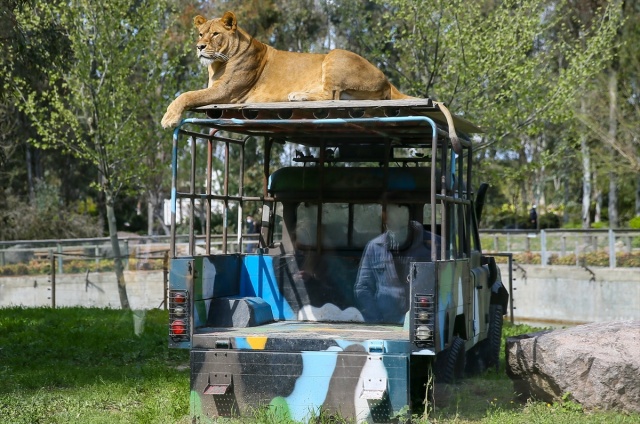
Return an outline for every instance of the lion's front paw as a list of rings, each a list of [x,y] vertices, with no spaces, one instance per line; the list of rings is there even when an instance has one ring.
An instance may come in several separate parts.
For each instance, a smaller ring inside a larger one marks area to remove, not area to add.
[[[181,111],[177,108],[172,103],[168,108],[161,121],[161,124],[163,128],[175,127],[179,122],[181,117]]]
[[[292,92],[288,94],[288,100],[292,102],[299,101],[308,101],[309,98],[308,93],[304,92]]]

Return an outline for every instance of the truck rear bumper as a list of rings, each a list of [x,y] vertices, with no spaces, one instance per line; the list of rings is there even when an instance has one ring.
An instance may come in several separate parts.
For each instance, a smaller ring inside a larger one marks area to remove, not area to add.
[[[286,352],[255,350],[214,350],[194,349],[191,353],[191,413],[196,422],[206,422],[218,416],[233,416],[254,415],[257,408],[264,407],[272,408],[273,412],[305,423],[318,414],[334,414],[361,422],[371,419],[375,422],[385,422],[409,404],[409,353],[397,354],[369,353],[362,344],[352,344],[343,348],[336,346],[327,346],[325,350]]]

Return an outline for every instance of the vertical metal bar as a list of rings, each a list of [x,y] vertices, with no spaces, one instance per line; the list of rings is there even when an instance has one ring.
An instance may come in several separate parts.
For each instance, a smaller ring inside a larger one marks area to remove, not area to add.
[[[513,293],[513,254],[509,253],[508,252],[509,276],[509,300],[510,316],[510,320],[511,324],[514,324],[514,316]]]
[[[441,259],[444,260],[450,259],[446,255],[446,246],[451,243],[448,239],[447,223],[448,209],[449,203],[445,200],[447,192],[447,173],[449,172],[447,168],[447,143],[442,143],[442,149],[441,167],[442,171],[441,178],[441,194],[443,198],[442,203],[441,232]]]
[[[223,244],[222,249],[225,254],[227,253],[228,223],[228,200],[227,196],[229,195],[228,189],[229,185],[229,156],[230,158],[229,149],[229,142],[225,141],[225,155],[224,178],[224,197],[223,212],[223,238],[222,242]]]
[[[541,254],[541,265],[546,267],[547,263],[547,248],[546,231],[544,230],[540,230],[540,234]]]
[[[206,222],[205,247],[206,255],[211,255],[211,209],[212,179],[212,167],[213,145],[213,140],[208,138],[207,143],[207,173],[206,192],[207,196],[206,201]],[[210,135],[214,134],[216,130],[211,130]]]
[[[129,247],[129,241],[130,240],[126,239],[123,241],[124,245],[124,261],[123,261],[125,269],[128,269],[129,265],[129,254],[130,256]]]
[[[316,222],[316,251],[319,255],[322,253],[323,246],[322,239],[323,241],[322,222],[323,207],[324,197],[324,182],[325,170],[326,146],[324,138],[320,144],[319,161],[318,165],[319,167],[319,189]]]
[[[243,244],[243,229],[244,207],[243,197],[244,197],[244,176],[245,168],[244,170],[245,163],[244,165],[245,144],[248,137],[244,139],[244,140],[241,146],[240,153],[240,159],[239,182],[239,192],[240,200],[238,204],[237,231],[237,241],[238,251],[241,252],[245,251]]]
[[[51,289],[51,305],[54,310],[56,307],[56,265],[55,256],[52,249],[49,253],[50,255]]]
[[[63,251],[61,243],[57,243],[57,251],[59,255],[58,256],[58,267],[61,273],[63,273],[63,258],[62,251]]]
[[[466,184],[463,186],[466,190],[467,197],[466,198],[473,201],[473,194],[471,177],[472,155],[472,149],[471,144],[467,149],[467,159],[464,163],[467,175],[466,176]],[[471,206],[466,206],[466,224],[465,228],[466,232],[466,251],[470,253],[471,251],[471,239],[472,235],[471,228],[471,222],[473,214],[474,213]],[[477,224],[479,225],[479,221]],[[464,146],[463,149],[464,152]]]
[[[176,129],[173,134],[172,159],[171,189],[171,198],[170,241],[170,253],[171,257],[176,257],[176,215],[177,193],[177,162],[178,140],[179,129]]]
[[[189,200],[190,204],[189,217],[190,222],[189,225],[189,255],[193,256],[195,253],[195,197],[196,169],[196,156],[197,152],[196,145],[196,137],[192,135],[191,140],[191,162],[190,185],[190,190],[189,192],[191,196]]]
[[[616,268],[616,260],[615,241],[615,237],[613,229],[609,229],[608,231],[609,245],[609,267],[612,268]]]
[[[436,176],[437,160],[437,128],[432,123],[431,162],[431,173],[430,192],[431,214],[430,221],[432,242],[431,257],[433,262],[437,261],[437,244],[435,243],[437,232],[436,209],[436,190],[437,186],[436,182],[437,174]]]
[[[169,256],[169,252],[165,250],[163,257],[163,302],[165,312],[168,308],[168,276]]]
[[[259,243],[259,247],[266,247],[271,237],[271,232],[269,218],[272,212],[271,208],[275,206],[272,202],[264,202],[263,207],[261,221],[261,227]],[[264,153],[263,176],[263,198],[267,199],[268,193],[268,183],[270,172],[271,149],[273,144],[273,139],[269,138],[265,138]]]

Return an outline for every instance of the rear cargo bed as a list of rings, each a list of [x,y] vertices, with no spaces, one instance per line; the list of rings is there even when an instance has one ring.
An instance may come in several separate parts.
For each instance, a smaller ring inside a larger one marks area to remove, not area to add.
[[[204,327],[197,329],[193,336],[193,348],[221,348],[228,340],[229,348],[240,348],[240,346],[234,346],[234,341],[259,338],[267,338],[273,341],[280,339],[284,342],[295,340],[303,346],[305,340],[315,345],[320,341],[334,340],[349,343],[361,343],[369,341],[408,342],[409,338],[408,330],[396,325],[377,325],[356,323],[303,322],[297,321],[280,321],[255,327],[233,328],[229,327],[225,328]]]

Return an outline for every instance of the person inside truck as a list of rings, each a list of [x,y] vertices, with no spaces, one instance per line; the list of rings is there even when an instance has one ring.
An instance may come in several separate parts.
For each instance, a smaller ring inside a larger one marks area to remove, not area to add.
[[[365,247],[360,263],[354,289],[357,306],[366,322],[377,322],[402,324],[409,306],[408,266],[410,261],[421,260],[430,260],[431,253],[424,243],[424,227],[416,221],[409,221],[407,210],[394,205],[388,205],[386,213],[383,211],[384,232],[370,241]]]

